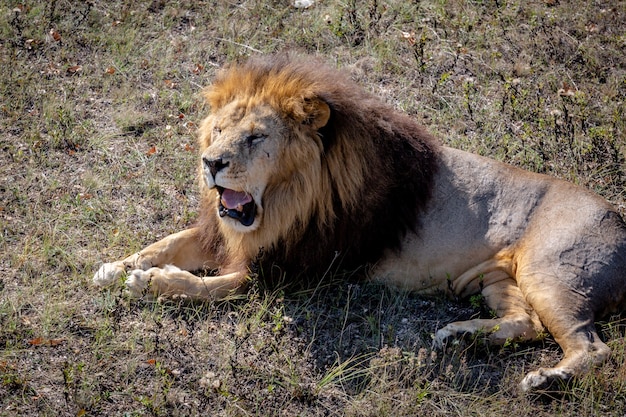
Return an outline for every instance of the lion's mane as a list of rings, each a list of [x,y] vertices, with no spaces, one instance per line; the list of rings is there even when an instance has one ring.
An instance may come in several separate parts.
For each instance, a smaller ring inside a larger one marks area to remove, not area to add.
[[[419,215],[429,201],[438,154],[438,144],[418,123],[363,90],[345,75],[313,59],[287,54],[273,56],[252,58],[223,70],[204,94],[212,110],[219,109],[234,100],[246,99],[253,103],[269,103],[282,118],[306,122],[312,100],[321,100],[329,106],[331,114],[328,123],[318,131],[318,138],[297,137],[300,141],[321,140],[320,163],[314,172],[301,170],[290,161],[283,161],[284,166],[296,171],[284,178],[285,184],[270,184],[263,198],[268,217],[274,218],[275,224],[262,223],[260,231],[236,236],[219,228],[214,191],[202,189],[199,224],[204,232],[204,244],[214,253],[222,253],[222,265],[252,263],[253,254],[263,249],[263,260],[293,272],[309,271],[322,272],[339,256],[342,267],[351,268],[375,262],[386,249],[397,249],[407,230],[419,232]],[[238,256],[233,248],[233,241],[242,246]],[[287,218],[291,224],[281,224]]]

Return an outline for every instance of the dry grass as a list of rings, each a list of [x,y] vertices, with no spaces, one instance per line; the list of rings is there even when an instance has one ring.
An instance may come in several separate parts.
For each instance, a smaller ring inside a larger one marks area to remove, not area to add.
[[[476,340],[441,352],[431,351],[431,335],[441,323],[482,313],[475,300],[458,303],[427,299],[335,276],[301,292],[254,287],[245,299],[203,304],[130,302],[119,289],[100,292],[91,285],[91,276],[101,262],[119,258],[193,222],[196,212],[194,132],[206,109],[197,94],[223,63],[254,53],[290,49],[315,53],[349,70],[364,86],[415,117],[448,144],[574,181],[601,193],[624,212],[626,121],[626,3],[622,1],[482,1],[318,0],[313,8],[298,9],[283,1],[52,1],[44,2],[8,2],[0,6],[0,296],[0,415],[108,415],[339,416],[434,415],[623,416],[626,412],[626,365],[623,318],[617,317],[598,325],[615,353],[610,361],[560,394],[549,397],[517,396],[516,385],[525,370],[554,363],[560,352],[550,338],[542,344],[489,349]]]

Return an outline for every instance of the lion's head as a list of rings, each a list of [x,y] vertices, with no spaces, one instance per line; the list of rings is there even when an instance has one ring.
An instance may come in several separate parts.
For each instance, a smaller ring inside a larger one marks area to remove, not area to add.
[[[204,93],[212,111],[200,126],[201,173],[204,202],[211,207],[203,216],[217,216],[218,228],[230,253],[250,260],[263,248],[273,254],[273,258],[306,267],[331,259],[337,251],[359,263],[368,262],[385,247],[393,247],[408,228],[416,228],[418,210],[407,211],[406,207],[419,207],[425,203],[429,194],[429,179],[433,170],[434,144],[421,128],[410,119],[390,111],[347,79],[317,62],[284,54],[267,58],[256,58],[222,71]]]

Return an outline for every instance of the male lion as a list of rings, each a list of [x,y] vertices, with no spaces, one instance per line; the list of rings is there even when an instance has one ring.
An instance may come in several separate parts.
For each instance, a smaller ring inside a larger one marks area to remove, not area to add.
[[[169,236],[120,261],[104,264],[93,278],[97,286],[109,285],[129,270],[126,285],[133,296],[184,296],[198,301],[244,291],[252,263],[262,268],[277,264],[289,273],[317,273],[327,268],[338,254],[345,269],[367,265],[369,274],[376,279],[423,293],[445,292],[461,297],[480,292],[498,317],[451,323],[436,332],[435,341],[439,346],[451,338],[484,331],[492,343],[538,340],[547,328],[562,348],[565,356],[555,367],[531,371],[520,384],[523,390],[544,387],[556,380],[566,380],[607,359],[610,349],[601,341],[593,324],[596,318],[624,307],[626,284],[626,226],[616,211],[604,200],[580,187],[546,176],[530,173],[483,157],[441,146],[414,121],[361,90],[345,76],[309,58],[285,55],[251,59],[222,71],[204,94],[212,110],[199,129],[201,194],[199,219],[196,226]],[[216,275],[198,276],[187,271],[216,270]]]

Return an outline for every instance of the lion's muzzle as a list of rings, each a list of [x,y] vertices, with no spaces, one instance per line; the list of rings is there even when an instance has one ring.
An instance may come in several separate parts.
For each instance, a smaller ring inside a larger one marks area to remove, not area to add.
[[[220,217],[228,217],[237,220],[244,226],[251,226],[254,222],[257,211],[257,207],[252,196],[248,193],[244,191],[239,191],[218,185],[217,180],[218,173],[227,168],[231,164],[222,158],[211,158],[204,156],[202,158],[207,184],[210,188],[214,188],[218,191],[219,195],[218,213]]]

